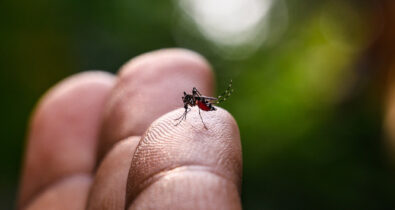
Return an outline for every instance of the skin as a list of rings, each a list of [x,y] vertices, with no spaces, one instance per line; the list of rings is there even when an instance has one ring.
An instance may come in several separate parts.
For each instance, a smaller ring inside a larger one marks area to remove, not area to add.
[[[190,91],[194,85],[202,94],[213,95],[214,79],[213,73],[207,61],[196,53],[181,49],[168,49],[148,53],[133,59],[123,66],[117,76],[97,71],[78,74],[64,80],[49,90],[38,103],[31,120],[19,193],[18,209],[241,209],[240,194],[242,167],[241,147],[238,127],[232,116],[226,111],[220,108],[216,111],[202,113],[207,129],[202,125],[196,106],[189,112],[186,120],[176,127],[174,119],[183,114],[181,98],[183,91]]]

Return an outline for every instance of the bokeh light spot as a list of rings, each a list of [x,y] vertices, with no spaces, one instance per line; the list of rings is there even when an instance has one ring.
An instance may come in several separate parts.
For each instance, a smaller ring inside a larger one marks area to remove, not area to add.
[[[180,4],[187,14],[189,14],[198,25],[201,32],[209,39],[217,43],[225,45],[242,45],[252,41],[257,32],[258,26],[263,19],[267,14],[272,4],[272,0],[219,0],[215,1],[209,0],[180,0]]]
[[[279,37],[287,26],[288,15],[285,2],[281,0],[276,1],[268,0],[220,0],[216,1],[206,0],[178,0],[179,7],[182,14],[180,22],[184,21],[182,27],[188,27],[190,31],[196,30],[205,41],[206,39],[213,51],[222,56],[229,59],[233,59],[246,58],[258,50],[264,43],[269,42],[271,43],[277,39],[272,36]]]

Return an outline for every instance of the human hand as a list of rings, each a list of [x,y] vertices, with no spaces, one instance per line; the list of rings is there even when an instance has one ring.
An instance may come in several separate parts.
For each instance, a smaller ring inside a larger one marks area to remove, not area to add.
[[[220,108],[216,111],[202,113],[207,129],[202,125],[196,108],[187,114],[187,120],[176,126],[174,119],[182,115],[183,109],[172,110],[182,106],[181,98],[183,91],[189,92],[194,85],[204,94],[213,96],[213,73],[205,60],[193,52],[177,49],[171,49],[148,53],[133,59],[121,68],[117,76],[101,72],[90,72],[78,74],[59,83],[42,98],[36,108],[31,120],[23,170],[18,204],[21,209],[191,209],[241,209],[240,195],[242,164],[240,140],[237,124],[229,113]]]

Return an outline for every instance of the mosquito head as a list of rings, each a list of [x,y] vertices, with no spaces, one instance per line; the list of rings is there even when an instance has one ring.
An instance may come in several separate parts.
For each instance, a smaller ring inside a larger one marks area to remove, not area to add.
[[[185,93],[187,92],[184,92],[184,96],[182,96],[182,98],[184,105],[187,104],[189,103],[187,102],[191,99],[189,99],[189,95]]]
[[[184,105],[188,105],[192,106],[195,104],[195,100],[193,96],[194,95],[188,94],[187,95],[184,91],[184,96],[182,98]]]
[[[184,100],[185,102],[185,96],[186,98],[187,94],[184,90],[184,96],[181,97],[183,102]]]

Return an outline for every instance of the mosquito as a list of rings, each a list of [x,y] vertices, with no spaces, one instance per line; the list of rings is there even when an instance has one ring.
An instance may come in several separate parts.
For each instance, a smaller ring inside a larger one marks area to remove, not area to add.
[[[189,107],[198,106],[199,114],[201,120],[205,128],[207,129],[202,117],[201,114],[200,110],[207,111],[214,111],[217,109],[212,105],[214,104],[218,104],[224,101],[230,96],[233,91],[232,86],[232,80],[230,80],[228,87],[222,94],[217,97],[211,97],[202,95],[195,87],[193,87],[192,92],[192,94],[187,94],[184,90],[184,95],[182,99],[184,106],[185,111],[184,112],[179,118],[175,119],[178,123],[175,126],[179,125],[183,120],[186,120],[186,117],[191,108]]]

